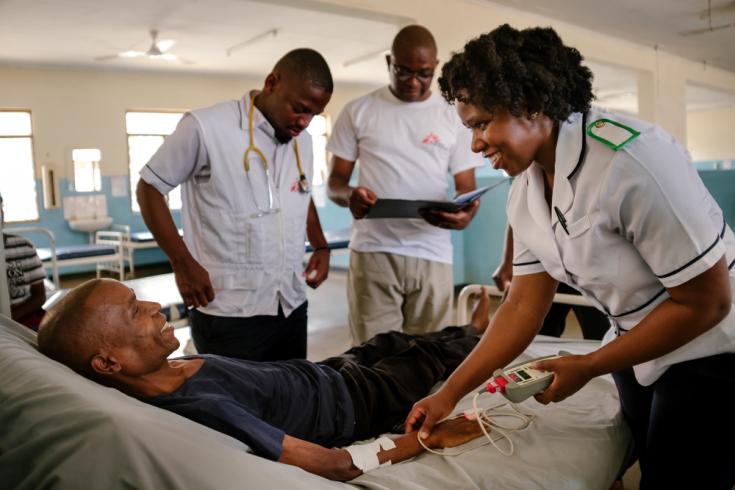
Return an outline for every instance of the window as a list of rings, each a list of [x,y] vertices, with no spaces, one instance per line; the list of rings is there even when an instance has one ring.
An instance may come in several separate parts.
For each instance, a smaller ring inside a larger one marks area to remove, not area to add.
[[[98,149],[73,149],[72,154],[74,177],[74,190],[78,192],[93,192],[101,190],[101,176],[100,169],[101,151]]]
[[[0,111],[0,193],[3,199],[4,217],[6,222],[30,221],[39,219],[35,178],[33,151],[31,116],[30,111]]]
[[[328,157],[326,149],[327,140],[330,128],[328,115],[315,115],[312,119],[307,129],[312,138],[313,148],[313,185],[323,185],[327,179],[328,167]]]
[[[126,112],[126,129],[128,137],[130,184],[131,196],[131,207],[134,212],[140,212],[140,208],[136,198],[135,191],[138,183],[140,171],[158,149],[163,142],[165,137],[172,133],[183,115],[181,112]],[[170,209],[181,209],[180,187],[177,187],[169,193],[167,198]]]

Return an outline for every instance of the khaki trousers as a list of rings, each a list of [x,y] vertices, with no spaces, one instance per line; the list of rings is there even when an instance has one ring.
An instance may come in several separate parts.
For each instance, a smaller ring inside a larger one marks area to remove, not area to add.
[[[365,341],[377,334],[399,329],[406,333],[413,334],[435,331],[450,324],[453,313],[453,269],[451,264],[395,254],[380,252],[358,252],[351,250],[347,292],[349,304],[348,324],[355,344]]]

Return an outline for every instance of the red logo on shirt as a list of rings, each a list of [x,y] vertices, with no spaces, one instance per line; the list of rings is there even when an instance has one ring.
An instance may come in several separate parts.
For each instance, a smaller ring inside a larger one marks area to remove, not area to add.
[[[422,144],[429,145],[434,145],[438,143],[439,143],[439,136],[438,136],[432,132],[431,131],[428,135],[423,138],[422,143]]]
[[[298,192],[299,190],[299,181],[298,179],[291,185],[290,190],[290,192]]]

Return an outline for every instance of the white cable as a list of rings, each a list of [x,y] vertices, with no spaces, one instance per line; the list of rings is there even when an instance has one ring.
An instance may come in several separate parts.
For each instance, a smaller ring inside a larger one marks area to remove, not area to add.
[[[419,435],[420,431],[417,432],[417,438],[421,446],[427,451],[438,455],[454,457],[487,445],[491,444],[502,454],[508,456],[512,455],[514,451],[514,445],[509,433],[523,430],[529,427],[535,416],[522,413],[517,409],[515,404],[505,402],[485,409],[480,411],[477,404],[477,400],[480,394],[476,392],[472,401],[474,414],[483,433],[488,441],[481,444],[458,451],[451,452],[444,450],[437,450],[427,447]],[[505,438],[509,444],[509,451],[503,451],[489,433],[488,428],[500,434],[499,440]],[[511,426],[503,426],[496,420],[503,417],[515,418],[520,420],[521,424],[515,427]],[[491,413],[505,406],[509,406],[515,413]]]

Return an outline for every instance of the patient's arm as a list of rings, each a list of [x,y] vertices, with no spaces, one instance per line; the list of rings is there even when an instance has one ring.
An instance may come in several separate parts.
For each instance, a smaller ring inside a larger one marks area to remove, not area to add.
[[[283,441],[282,453],[278,461],[283,463],[297,466],[305,470],[333,480],[348,481],[361,475],[362,471],[353,466],[350,454],[344,449],[329,449],[319,445],[286,435]],[[459,417],[444,421],[436,426],[425,444],[430,448],[440,448],[457,446],[476,438],[482,433],[476,421]],[[379,450],[378,459],[381,465],[389,460],[394,464],[413,457],[424,451],[423,447],[419,444],[415,432],[394,439],[396,447],[390,450]]]

